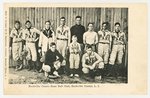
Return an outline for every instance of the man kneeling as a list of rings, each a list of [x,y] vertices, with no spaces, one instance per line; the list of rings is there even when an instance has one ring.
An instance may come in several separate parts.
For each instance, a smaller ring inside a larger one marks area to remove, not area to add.
[[[97,77],[99,77],[101,80],[101,78],[103,75],[103,71],[104,65],[103,60],[97,53],[92,51],[92,47],[91,46],[87,46],[87,49],[85,54],[83,55],[82,60],[82,66],[83,66],[82,70],[85,75],[85,76],[89,76],[93,79]]]
[[[62,60],[63,62],[63,57],[58,51],[57,49],[56,51],[56,45],[53,41],[50,45],[50,49],[46,52],[45,57],[44,63],[42,69],[44,70],[46,78],[47,77],[52,77],[50,76],[60,77],[58,73],[58,69],[60,68],[61,64]]]

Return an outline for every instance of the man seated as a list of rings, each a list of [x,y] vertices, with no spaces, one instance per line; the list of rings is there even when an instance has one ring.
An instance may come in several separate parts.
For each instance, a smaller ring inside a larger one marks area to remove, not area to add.
[[[103,72],[104,64],[103,60],[97,53],[92,50],[92,46],[88,45],[90,46],[87,46],[86,53],[83,55],[82,60],[82,68],[83,66],[82,70],[86,77],[88,76],[89,78],[89,76],[93,79],[99,77],[100,80],[103,75]]]
[[[53,76],[60,77],[60,75],[58,73],[58,69],[60,68],[61,64],[62,60],[63,62],[63,57],[58,51],[57,49],[56,51],[56,45],[53,41],[50,45],[50,49],[46,52],[45,57],[44,64],[42,68],[44,70],[46,78],[47,77],[49,77],[53,75]]]

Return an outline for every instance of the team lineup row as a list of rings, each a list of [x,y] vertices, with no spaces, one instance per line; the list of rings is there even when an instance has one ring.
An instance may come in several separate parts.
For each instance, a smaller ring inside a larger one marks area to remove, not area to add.
[[[61,26],[57,27],[56,32],[52,29],[50,20],[45,22],[45,26],[42,31],[35,29],[37,28],[32,27],[32,23],[28,20],[25,24],[25,29],[21,29],[21,24],[19,21],[15,21],[15,27],[11,30],[10,37],[10,54],[12,54],[13,59],[16,63],[16,71],[22,69],[23,65],[23,56],[28,62],[28,70],[32,70],[30,69],[36,70],[37,53],[41,54],[41,58],[40,61],[44,63],[43,64],[40,69],[39,71],[43,70],[45,74],[46,77],[53,77],[51,76],[60,77],[60,72],[64,71],[67,64],[67,59],[69,62],[70,73],[70,77],[74,76],[79,77],[79,66],[82,65],[82,72],[87,76],[93,77],[97,76],[101,76],[100,77],[104,75],[104,69],[109,66],[108,73],[113,73],[113,75],[117,76],[119,69],[119,65],[121,65],[125,49],[126,42],[126,37],[125,33],[120,30],[120,26],[121,26],[119,22],[114,23],[114,31],[112,32],[108,30],[108,22],[103,22],[102,25],[101,30],[97,32],[94,31],[94,24],[90,22],[88,25],[88,29],[89,30],[85,31],[85,27],[81,25],[81,16],[76,16],[75,21],[76,19],[76,21],[75,25],[70,28],[66,25],[66,21],[65,17],[61,17],[60,20],[60,25]],[[38,41],[38,49],[36,49],[36,44]]]

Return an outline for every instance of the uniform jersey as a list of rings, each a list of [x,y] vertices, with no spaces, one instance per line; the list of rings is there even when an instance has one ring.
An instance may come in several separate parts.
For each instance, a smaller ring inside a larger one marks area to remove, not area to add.
[[[112,35],[113,37],[113,45],[117,45],[122,44],[123,46],[126,42],[126,37],[124,32],[121,32],[117,33],[114,31]]]
[[[31,27],[32,28],[23,30],[24,36],[24,40],[25,38],[26,42],[36,42],[38,40],[38,36],[40,33],[40,31],[35,28]]]
[[[103,31],[99,31],[98,34],[99,39],[98,42],[103,43],[109,43],[107,44],[111,43],[111,32],[107,30]]]
[[[81,51],[80,44],[76,42],[77,43],[71,43],[69,46],[70,53],[79,53]]]
[[[53,30],[51,29],[47,30],[44,28],[42,32],[40,34],[39,43],[39,47],[43,48],[42,49],[42,51],[46,52],[47,50],[48,48],[49,50],[49,46],[52,41],[53,43],[55,39],[55,35]]]
[[[10,37],[14,39],[12,41],[13,43],[20,42],[21,42],[23,37],[23,29],[22,28],[18,30],[17,30],[14,28],[11,30]]]
[[[82,58],[82,62],[85,62],[86,65],[91,65],[97,61],[98,60],[103,61],[103,60],[96,52],[92,52],[91,55],[89,55],[86,53],[84,54]]]
[[[98,42],[98,37],[97,33],[93,31],[94,32],[88,32],[88,31],[84,33],[83,38],[84,44],[91,44],[89,45],[93,44],[97,44]]]
[[[56,36],[59,41],[59,39],[62,40],[60,39],[64,40],[68,40],[69,43],[70,41],[70,28],[68,26],[64,25],[65,26],[59,26],[56,30]]]

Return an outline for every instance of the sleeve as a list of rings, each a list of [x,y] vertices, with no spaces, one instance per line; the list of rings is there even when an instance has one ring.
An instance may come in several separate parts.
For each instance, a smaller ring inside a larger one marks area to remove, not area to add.
[[[44,64],[46,65],[50,65],[49,58],[49,52],[48,50],[45,54],[45,59]]]
[[[85,53],[82,57],[82,66],[86,65],[85,64]]]
[[[70,54],[72,52],[72,48],[70,43],[69,48]]]
[[[41,31],[35,28],[34,27],[35,32],[39,35],[40,35]]]
[[[57,27],[56,32],[56,37],[55,35],[56,39],[56,43],[57,41],[59,31],[59,27]]]
[[[83,43],[86,44],[86,34],[84,32],[83,37]]]
[[[85,27],[83,25],[83,34],[85,31]]]
[[[98,42],[98,34],[96,32],[95,37],[95,44],[99,43]]]
[[[56,54],[59,58],[60,62],[64,61],[63,60],[63,56],[56,50]]]
[[[13,29],[10,33],[10,37],[13,38],[14,36],[13,30],[14,31]]]
[[[81,52],[81,47],[79,43],[78,42],[79,52]]]
[[[68,46],[70,44],[71,36],[70,28],[68,26]]]
[[[9,46],[12,47],[13,37],[14,37],[13,30],[12,30],[10,34],[9,42]]]
[[[126,34],[124,32],[124,43],[126,44],[127,43]]]
[[[43,33],[41,31],[39,39],[39,44],[38,45],[41,50],[43,38]]]
[[[104,60],[96,53],[95,54],[95,55],[98,61],[101,62]]]
[[[56,40],[56,35],[54,31],[52,29],[52,37],[54,43]]]
[[[9,47],[12,47],[13,38],[11,36],[9,39]]]
[[[71,34],[71,39],[74,34],[74,27],[72,26],[70,30]]]

